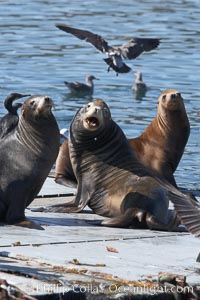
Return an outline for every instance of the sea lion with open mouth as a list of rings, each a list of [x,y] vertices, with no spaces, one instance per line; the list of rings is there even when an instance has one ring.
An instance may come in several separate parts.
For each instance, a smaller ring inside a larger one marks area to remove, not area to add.
[[[183,224],[193,233],[200,237],[200,219],[199,204],[160,178],[153,176],[151,172],[140,163],[136,156],[123,132],[117,124],[112,120],[109,108],[103,100],[96,100],[89,103],[79,110],[72,121],[70,128],[69,151],[72,168],[78,183],[77,193],[74,199],[69,203],[51,206],[48,211],[68,212],[71,211],[76,212],[80,211],[87,205],[97,214],[109,218],[101,223],[106,226],[123,227],[133,226],[162,230],[179,230],[178,226],[179,222],[175,211],[169,210],[169,199],[173,203]]]
[[[128,140],[137,157],[142,164],[149,169],[156,175],[161,176],[174,186],[177,186],[173,175],[177,168],[184,151],[187,142],[189,137],[190,130],[190,126],[183,100],[180,93],[173,89],[169,89],[160,94],[158,101],[158,112],[156,118],[153,120],[139,137],[133,138]],[[77,182],[73,172],[69,155],[68,140],[66,140],[60,148],[58,157],[56,161],[56,176],[55,181],[60,184],[67,186],[76,186]]]
[[[43,229],[40,225],[33,222],[25,218],[24,209],[32,202],[39,192],[55,161],[59,150],[59,129],[56,121],[51,111],[53,103],[51,99],[47,96],[43,96],[35,95],[27,99],[23,105],[17,126],[1,140],[0,149],[0,221],[7,223],[35,229]]]

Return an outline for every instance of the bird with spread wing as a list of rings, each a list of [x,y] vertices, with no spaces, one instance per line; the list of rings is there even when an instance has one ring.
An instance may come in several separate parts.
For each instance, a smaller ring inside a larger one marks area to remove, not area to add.
[[[148,52],[156,48],[160,44],[160,39],[154,38],[133,38],[125,44],[118,47],[112,47],[99,35],[86,30],[79,29],[60,24],[57,24],[56,27],[62,30],[75,36],[80,39],[85,41],[91,44],[101,52],[105,53],[109,56],[103,60],[108,64],[108,72],[111,68],[117,73],[115,74],[122,73],[127,73],[131,71],[131,68],[125,63],[123,59],[134,59],[144,52]]]

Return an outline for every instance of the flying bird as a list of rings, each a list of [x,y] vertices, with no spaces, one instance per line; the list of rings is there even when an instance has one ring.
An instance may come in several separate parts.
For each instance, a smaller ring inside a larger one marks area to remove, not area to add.
[[[133,38],[127,43],[122,45],[118,47],[113,47],[109,45],[107,41],[103,39],[100,35],[93,33],[89,31],[70,27],[62,24],[57,24],[56,27],[62,30],[75,36],[80,39],[92,44],[96,48],[101,52],[107,54],[109,57],[104,59],[105,63],[108,64],[108,70],[109,72],[111,67],[116,73],[116,74],[121,73],[127,73],[131,71],[131,68],[127,65],[125,63],[123,59],[134,59],[138,57],[141,53],[145,51],[147,52],[152,50],[156,48],[160,43],[160,39],[154,38],[136,38],[138,37]]]
[[[66,81],[64,82],[68,87],[71,93],[79,94],[84,95],[92,95],[94,90],[94,85],[93,80],[99,80],[99,79],[92,75],[88,75],[87,77],[86,75],[86,83],[74,82],[68,82]]]

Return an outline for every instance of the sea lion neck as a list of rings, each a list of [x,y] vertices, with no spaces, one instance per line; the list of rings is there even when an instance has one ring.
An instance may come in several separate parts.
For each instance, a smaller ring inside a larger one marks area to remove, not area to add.
[[[59,138],[59,130],[55,119],[53,115],[52,114],[47,118],[46,118],[38,120],[28,120],[22,115],[20,115],[18,125],[16,129],[16,135],[18,140],[23,143],[34,152],[34,153],[39,155],[43,150],[45,145],[47,149],[47,152],[50,147],[51,149],[50,144],[55,145],[56,148],[58,143],[59,146],[59,141],[57,142],[52,139],[51,140],[51,136],[58,136]],[[53,134],[49,135],[48,142],[45,138],[46,134],[49,129],[49,125],[52,132],[52,133]],[[27,129],[29,133],[28,135],[27,133]]]
[[[166,108],[161,105],[159,105],[158,108],[158,113],[157,117],[159,121],[160,129],[169,130],[171,131],[171,124],[179,123],[181,129],[185,127],[189,127],[189,122],[186,111],[184,105],[180,105],[180,108],[175,110],[170,110]],[[176,131],[180,128],[175,126],[174,127],[174,131]]]

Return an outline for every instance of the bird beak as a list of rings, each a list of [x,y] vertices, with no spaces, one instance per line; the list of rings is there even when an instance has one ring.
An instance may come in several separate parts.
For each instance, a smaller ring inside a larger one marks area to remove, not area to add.
[[[96,77],[93,79],[97,80],[101,80],[99,78]]]

